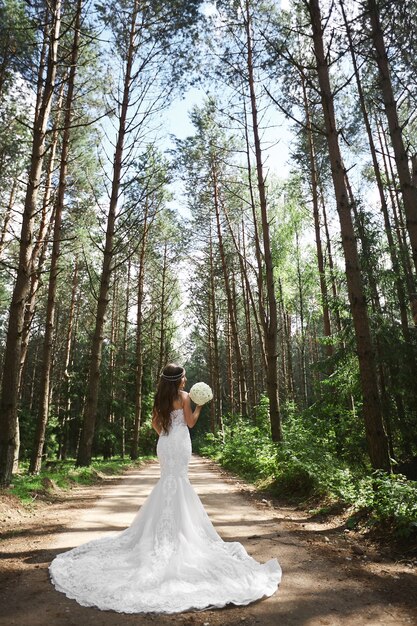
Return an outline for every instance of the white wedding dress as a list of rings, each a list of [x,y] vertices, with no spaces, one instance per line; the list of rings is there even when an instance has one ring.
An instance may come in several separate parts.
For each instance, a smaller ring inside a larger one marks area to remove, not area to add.
[[[262,565],[248,555],[244,547],[238,542],[224,542],[214,528],[198,496],[188,479],[188,466],[191,456],[191,441],[182,408],[171,412],[171,428],[168,434],[161,434],[156,448],[161,467],[161,477],[134,519],[130,527],[112,536],[94,540],[57,556],[49,567],[52,582],[57,589],[84,606],[94,606],[100,609],[128,613],[154,612],[159,613],[171,613],[220,607],[230,603],[245,605],[275,592],[281,579],[281,567],[275,558]]]

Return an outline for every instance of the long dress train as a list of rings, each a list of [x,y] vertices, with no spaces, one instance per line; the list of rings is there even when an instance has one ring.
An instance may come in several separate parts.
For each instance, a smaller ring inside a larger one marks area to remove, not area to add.
[[[244,605],[274,593],[281,579],[281,567],[275,558],[262,565],[249,556],[240,542],[224,542],[214,528],[188,477],[188,466],[191,456],[191,441],[182,408],[171,412],[171,428],[168,434],[161,434],[156,448],[161,468],[161,477],[136,515],[130,527],[112,536],[93,540],[57,556],[49,567],[52,582],[57,589],[84,606],[95,606],[100,609],[128,613],[154,612],[159,613],[171,613],[220,607],[229,603]]]

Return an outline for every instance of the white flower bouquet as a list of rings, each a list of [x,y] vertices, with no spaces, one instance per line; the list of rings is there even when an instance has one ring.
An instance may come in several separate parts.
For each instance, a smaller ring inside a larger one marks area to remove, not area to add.
[[[213,399],[213,393],[209,385],[203,382],[199,382],[194,384],[190,390],[189,395],[192,401],[197,405],[201,406]]]

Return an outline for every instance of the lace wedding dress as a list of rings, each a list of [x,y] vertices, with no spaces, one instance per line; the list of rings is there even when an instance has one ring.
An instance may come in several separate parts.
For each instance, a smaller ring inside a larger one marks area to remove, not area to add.
[[[95,606],[100,609],[128,613],[154,612],[159,613],[171,613],[220,607],[230,603],[245,605],[275,592],[281,579],[281,567],[275,558],[262,565],[248,555],[244,547],[238,542],[224,542],[214,528],[198,496],[188,479],[188,466],[191,456],[191,440],[182,409],[171,412],[171,428],[168,434],[162,434],[158,439],[157,452],[161,468],[161,477],[134,519],[130,527],[112,536],[94,540],[57,556],[49,567],[52,582],[57,589],[84,606]]]

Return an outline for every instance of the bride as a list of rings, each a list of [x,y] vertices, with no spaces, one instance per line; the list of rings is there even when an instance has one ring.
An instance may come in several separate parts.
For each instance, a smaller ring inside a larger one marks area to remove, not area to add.
[[[94,606],[100,609],[128,613],[171,613],[220,607],[229,603],[244,605],[275,593],[281,578],[281,567],[275,558],[262,565],[248,555],[240,542],[224,542],[214,528],[188,477],[188,466],[191,456],[191,442],[188,428],[192,428],[198,420],[201,405],[192,410],[189,395],[183,389],[186,382],[185,369],[175,364],[169,364],[162,370],[154,402],[152,425],[159,435],[157,453],[161,469],[160,479],[135,517],[130,527],[112,536],[94,540],[59,555],[54,559],[49,568],[52,581],[57,589],[84,606]]]

